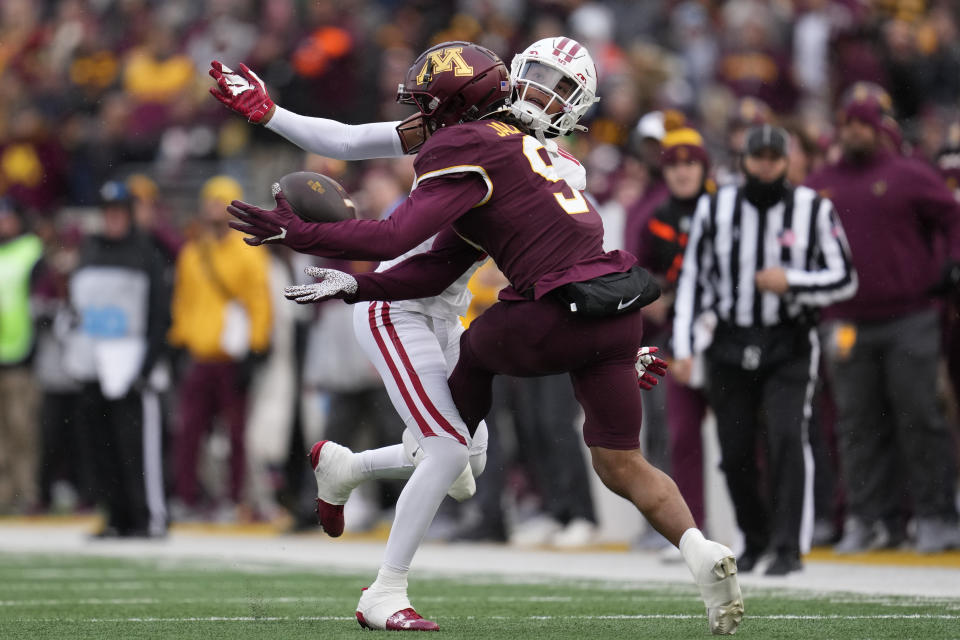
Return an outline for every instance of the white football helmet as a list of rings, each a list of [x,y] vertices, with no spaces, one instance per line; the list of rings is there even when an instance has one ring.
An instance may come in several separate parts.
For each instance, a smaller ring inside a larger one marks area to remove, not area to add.
[[[554,37],[537,41],[513,58],[511,66],[511,81],[513,85],[513,99],[510,109],[513,116],[540,136],[553,137],[565,135],[576,129],[586,130],[576,123],[598,99],[596,95],[597,83],[596,67],[588,51],[576,41],[565,37]],[[554,107],[554,103],[560,104],[559,111],[549,113]]]

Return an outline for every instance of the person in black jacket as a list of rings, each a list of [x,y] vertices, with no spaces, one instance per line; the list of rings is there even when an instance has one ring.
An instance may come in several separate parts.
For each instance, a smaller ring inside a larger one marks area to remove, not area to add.
[[[102,189],[103,234],[90,238],[81,251],[80,264],[69,281],[69,298],[78,322],[67,348],[66,367],[82,385],[80,404],[81,433],[90,441],[93,452],[98,497],[106,512],[106,524],[98,537],[155,537],[165,534],[167,523],[162,480],[160,415],[159,400],[149,384],[149,376],[161,352],[169,322],[169,285],[165,278],[162,258],[150,240],[138,231],[133,221],[131,193],[122,182],[108,182]]]

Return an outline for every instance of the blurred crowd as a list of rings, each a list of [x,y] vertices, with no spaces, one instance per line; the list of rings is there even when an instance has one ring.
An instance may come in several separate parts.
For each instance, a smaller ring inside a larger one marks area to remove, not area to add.
[[[858,82],[881,88],[888,103],[876,128],[893,152],[930,164],[960,200],[960,8],[949,0],[515,0],[189,0],[4,0],[0,10],[0,514],[106,508],[105,536],[163,535],[169,521],[273,519],[289,513],[295,526],[309,527],[314,486],[304,453],[321,434],[357,449],[397,442],[402,428],[375,372],[354,344],[349,309],[340,302],[299,309],[279,293],[314,259],[282,250],[252,249],[226,227],[225,204],[237,198],[266,205],[271,182],[290,171],[306,169],[331,175],[351,191],[367,218],[385,216],[408,191],[413,178],[410,159],[348,163],[307,156],[273,133],[236,118],[208,95],[210,61],[244,62],[265,81],[276,104],[301,114],[356,123],[404,119],[410,112],[394,101],[397,84],[417,54],[432,43],[467,39],[491,48],[506,61],[537,39],[564,34],[587,46],[598,66],[600,102],[582,122],[590,129],[560,142],[587,167],[588,190],[605,220],[605,248],[637,251],[653,211],[670,195],[660,167],[665,137],[682,125],[697,129],[709,185],[738,183],[744,131],[753,124],[777,123],[789,130],[789,180],[795,184],[840,158],[837,133],[839,100]],[[574,545],[590,543],[596,522],[576,433],[579,412],[566,385],[503,380],[491,421],[492,454],[474,505],[450,512],[444,536]],[[843,532],[845,495],[830,394],[823,392],[811,428],[817,436],[816,543],[835,542]],[[958,362],[955,306],[938,303],[945,319],[941,400],[956,445]],[[644,439],[650,459],[667,470],[681,458],[671,454],[666,402],[648,395]],[[377,522],[396,498],[396,488],[384,483],[363,500],[366,510],[347,521],[359,529]],[[476,312],[493,302],[501,280],[487,268],[475,280]],[[898,495],[906,523],[912,510],[909,486]],[[649,325],[666,324],[667,309],[652,309]],[[337,268],[366,271],[377,265],[350,262]],[[907,532],[882,542],[900,544]]]

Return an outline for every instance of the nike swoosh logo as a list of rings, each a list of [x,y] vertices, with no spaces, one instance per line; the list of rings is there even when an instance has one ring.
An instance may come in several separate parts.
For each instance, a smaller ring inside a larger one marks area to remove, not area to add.
[[[264,242],[279,241],[285,239],[287,232],[287,228],[281,228],[281,233],[264,239],[261,241]]]
[[[636,301],[640,296],[640,294],[625,303],[621,300],[618,305],[617,311],[622,310],[628,307]]]

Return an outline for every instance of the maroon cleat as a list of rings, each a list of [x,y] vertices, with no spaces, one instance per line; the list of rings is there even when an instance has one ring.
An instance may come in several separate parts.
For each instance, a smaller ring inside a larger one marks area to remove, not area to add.
[[[390,631],[439,631],[439,627],[435,622],[425,619],[421,616],[412,608],[408,608],[396,612],[386,620],[385,626],[385,630]],[[368,624],[360,611],[356,611],[356,616],[359,623],[365,629],[374,629],[374,627]]]
[[[321,528],[331,537],[340,537],[344,530],[344,504],[334,504],[318,497],[316,511]],[[322,476],[318,468],[321,449],[331,441],[323,440],[314,444],[309,455],[311,465],[314,469],[319,481]]]

